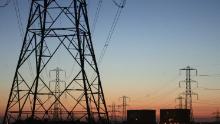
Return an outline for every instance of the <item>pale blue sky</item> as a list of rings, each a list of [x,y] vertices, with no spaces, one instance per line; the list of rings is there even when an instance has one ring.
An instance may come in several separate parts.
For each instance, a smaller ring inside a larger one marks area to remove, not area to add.
[[[132,100],[140,98],[146,107],[155,107],[148,103],[151,99],[142,100],[147,96],[153,96],[157,91],[161,90],[158,96],[160,99],[166,93],[174,89],[178,89],[178,81],[185,78],[179,75],[179,69],[189,65],[197,68],[200,74],[220,74],[220,1],[218,0],[127,0],[126,6],[123,10],[110,44],[100,67],[103,83],[107,98],[111,104],[112,100],[118,102],[118,97],[125,94],[130,95]],[[0,78],[0,92],[6,94],[10,87],[22,42],[20,36],[13,4],[11,3],[7,8],[0,8]],[[111,0],[103,0],[103,5],[101,9],[100,16],[93,38],[96,52],[98,57],[103,46],[115,14],[117,9]],[[200,84],[200,86],[214,88],[220,88],[219,82],[220,78],[214,77],[196,77]],[[23,0],[19,4],[23,26],[26,25],[27,12],[28,8],[27,0]],[[211,97],[210,102],[214,102],[211,100],[219,99],[220,95],[216,95],[212,90],[208,92],[198,88],[195,92],[199,92],[201,99],[206,99],[206,93]],[[90,17],[92,22],[98,0],[94,0],[94,3],[89,2]],[[168,100],[173,100],[181,90],[169,96]],[[132,104],[136,105],[138,101],[133,100]],[[7,97],[7,95],[0,95],[2,97]],[[5,104],[5,101],[1,101],[1,104]],[[213,110],[217,107],[214,105]],[[167,86],[165,89],[163,86]]]

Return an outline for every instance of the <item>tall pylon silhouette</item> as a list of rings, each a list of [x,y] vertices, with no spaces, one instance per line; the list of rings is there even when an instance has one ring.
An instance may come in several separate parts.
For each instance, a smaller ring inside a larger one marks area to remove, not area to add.
[[[18,121],[30,120],[45,121],[43,120],[53,121],[53,113],[49,111],[53,109],[54,105],[59,103],[60,107],[62,110],[62,119],[69,121],[77,122],[82,121],[90,124],[99,123],[103,124],[105,123],[109,123],[108,113],[107,109],[102,85],[98,68],[92,40],[87,12],[87,4],[86,0],[32,0],[30,8],[28,21],[24,38],[10,92],[5,114],[3,124],[9,124]],[[47,69],[53,67],[56,62],[61,61],[58,57],[63,57],[63,66],[69,63],[74,64],[74,70],[71,74],[70,79],[66,81],[66,87],[60,90],[60,94],[57,96],[49,86],[49,79],[44,75],[48,74]],[[65,94],[67,93],[68,101],[62,100]],[[28,68],[32,72],[31,75],[27,72]]]
[[[122,121],[126,121],[127,119],[127,108],[128,104],[127,103],[127,99],[131,100],[130,99],[128,96],[123,96],[119,98],[122,99]]]
[[[193,95],[196,95],[198,100],[198,94],[192,91],[192,85],[190,84],[195,83],[197,84],[197,88],[198,86],[198,82],[191,79],[192,73],[192,71],[195,71],[197,77],[197,69],[195,69],[189,66],[188,66],[185,68],[180,69],[180,71],[185,71],[186,77],[186,79],[182,81],[179,82],[179,87],[181,87],[181,83],[185,83],[185,92],[181,93],[184,95],[185,95],[185,107],[183,108],[188,109],[190,109],[190,113],[191,121],[194,121],[193,114],[192,98]]]
[[[54,101],[56,101],[54,104],[53,111],[52,109],[53,116],[53,120],[60,121],[58,120],[62,120],[62,113],[61,104],[59,102],[61,99],[59,97],[61,93],[61,91],[62,89],[60,88],[65,88],[66,86],[66,82],[62,80],[61,80],[60,76],[61,78],[61,72],[63,72],[66,76],[66,72],[62,69],[58,67],[57,68],[50,70],[49,76],[50,75],[51,75],[52,72],[55,73],[55,77],[57,77],[53,80],[51,80],[49,84],[49,88],[53,88],[52,89],[54,88],[53,92],[56,97],[57,98],[59,99]],[[52,95],[48,96],[51,97],[51,96]]]

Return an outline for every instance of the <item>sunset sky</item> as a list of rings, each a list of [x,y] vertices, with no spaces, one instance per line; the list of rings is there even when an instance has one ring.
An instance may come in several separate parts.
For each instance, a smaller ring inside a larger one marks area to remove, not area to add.
[[[193,98],[193,109],[196,118],[212,118],[212,113],[216,111],[220,106],[220,0],[127,0],[126,5],[122,12],[109,46],[101,64],[99,67],[101,74],[103,87],[108,106],[113,103],[120,104],[123,102],[118,98],[125,95],[131,98],[128,101],[129,109],[157,109],[159,114],[159,108],[174,108],[179,102],[174,100],[178,95],[184,91],[184,83],[180,89],[178,83],[186,78],[184,72],[180,73],[179,69],[189,66],[198,69],[198,77],[194,72],[192,78],[200,83],[198,88],[192,83],[193,91],[199,94],[199,99]],[[0,99],[0,116],[3,113],[7,102],[9,92],[22,43],[23,37],[20,32],[13,3],[11,2],[6,8],[0,8]],[[117,8],[111,0],[103,0],[103,4],[95,31],[92,35],[97,59],[103,47],[115,15]],[[29,5],[28,0],[19,0],[18,4],[23,25],[24,31],[27,21]],[[98,0],[89,1],[88,7],[90,22],[92,25]],[[0,0],[0,4],[4,3]]]

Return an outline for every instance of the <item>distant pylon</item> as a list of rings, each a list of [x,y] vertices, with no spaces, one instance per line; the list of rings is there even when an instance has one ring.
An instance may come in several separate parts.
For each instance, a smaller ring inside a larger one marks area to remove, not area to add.
[[[220,113],[218,109],[217,111],[213,113],[215,120],[215,122],[220,122]]]
[[[122,121],[125,121],[127,118],[127,108],[128,104],[127,103],[127,99],[128,99],[130,98],[126,96],[123,96],[119,98],[122,99]]]
[[[179,83],[179,87],[181,87],[181,83],[185,83],[186,88],[185,91],[186,92],[181,93],[185,95],[185,109],[190,109],[190,115],[191,113],[190,117],[191,115],[191,121],[195,120],[193,118],[193,114],[192,99],[192,95],[196,95],[198,100],[198,94],[193,92],[192,90],[191,83],[197,83],[197,88],[198,86],[198,82],[191,79],[191,72],[194,71],[195,71],[197,77],[197,69],[192,68],[189,66],[185,67],[187,68],[180,69],[180,71],[185,71],[186,73],[186,79],[184,81],[180,81]]]
[[[178,100],[179,101],[178,108],[179,109],[183,109],[183,103],[184,97],[182,97],[181,95],[179,96],[174,100]]]
[[[59,68],[58,66],[56,69],[50,70],[50,74],[48,75],[51,75],[51,72],[55,72],[56,79],[51,81],[50,80],[49,87],[50,89],[52,85],[53,87],[54,85],[54,95],[56,96],[57,100],[53,100],[57,102],[54,103],[54,107],[52,111],[53,113],[53,120],[62,120],[62,112],[61,108],[62,108],[60,103],[58,101],[62,100],[58,97],[61,95],[61,86],[60,86],[61,84],[59,83],[63,83],[64,89],[66,86],[66,82],[60,79],[60,73],[63,72],[64,72],[66,76],[66,74],[64,70]],[[53,83],[55,84],[50,84]]]
[[[115,103],[111,103],[113,104],[108,106],[109,107],[108,111],[109,110],[111,121],[112,124],[115,124],[116,123],[118,118],[117,117],[119,111],[117,111],[119,110],[115,108],[117,107]]]
[[[87,12],[87,0],[31,0],[29,15],[28,21],[23,42],[15,72],[4,117],[3,124],[10,124],[20,120],[29,121],[53,121],[53,115],[50,111],[58,102],[61,107],[63,120],[70,121],[74,121],[71,123],[77,123],[82,121],[90,124],[99,123],[109,123],[108,113],[103,90],[99,71],[93,45]],[[74,64],[74,71],[69,75],[70,79],[66,81],[66,87],[60,91],[59,95],[55,94],[53,89],[49,86],[50,79],[46,78],[45,74],[48,74],[47,68],[55,67],[54,66],[59,61],[63,61],[62,66],[66,67],[65,70],[70,68],[70,64]],[[26,72],[30,65],[33,72],[32,76]],[[68,101],[60,100],[67,94]],[[59,57],[63,57],[63,59],[59,59]]]

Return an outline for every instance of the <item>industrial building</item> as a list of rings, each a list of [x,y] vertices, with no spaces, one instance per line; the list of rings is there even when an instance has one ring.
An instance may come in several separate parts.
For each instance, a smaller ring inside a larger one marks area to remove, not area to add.
[[[190,122],[190,110],[188,109],[161,109],[160,112],[160,124],[189,124]]]
[[[128,110],[127,113],[127,123],[130,124],[156,124],[156,110]]]

